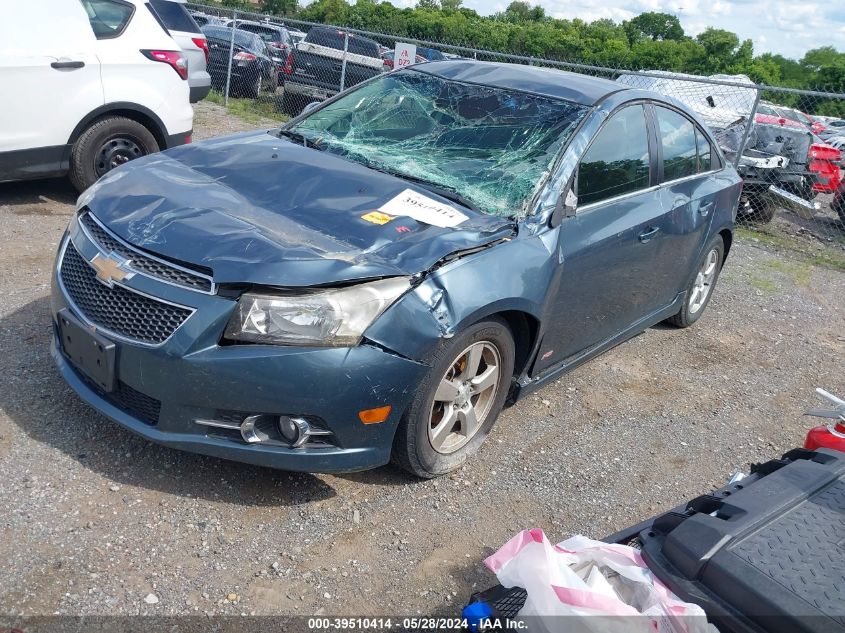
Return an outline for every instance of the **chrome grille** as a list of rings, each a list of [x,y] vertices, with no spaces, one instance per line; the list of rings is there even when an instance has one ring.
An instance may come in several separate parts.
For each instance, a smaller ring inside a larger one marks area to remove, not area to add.
[[[130,260],[130,267],[140,273],[180,286],[213,294],[214,286],[210,278],[149,256],[122,241],[99,224],[89,211],[84,211],[79,217],[79,222],[87,234],[105,253],[114,252]]]
[[[158,345],[166,341],[185,320],[192,314],[192,310],[153,299],[117,285],[110,288],[97,280],[95,271],[68,240],[59,270],[60,279],[65,290],[81,315],[90,322],[122,337],[147,344]]]

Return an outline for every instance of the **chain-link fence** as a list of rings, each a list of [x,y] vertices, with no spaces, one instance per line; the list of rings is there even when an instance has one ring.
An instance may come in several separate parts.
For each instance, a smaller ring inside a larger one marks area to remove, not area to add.
[[[735,165],[745,181],[738,220],[765,238],[774,246],[794,250],[816,257],[823,250],[822,258],[845,270],[845,121],[835,117],[812,116],[818,112],[839,112],[845,119],[845,95],[840,94],[757,85],[743,75],[713,75],[709,77],[649,70],[631,71],[480,49],[457,42],[431,42],[413,38],[191,3],[187,4],[209,41],[209,70],[214,90],[210,98],[228,105],[235,99],[243,110],[245,104],[256,114],[282,121],[301,113],[310,103],[319,102],[379,74],[414,63],[461,58],[541,66],[602,77],[630,87],[646,89],[675,98],[694,110],[709,126],[727,159]]]

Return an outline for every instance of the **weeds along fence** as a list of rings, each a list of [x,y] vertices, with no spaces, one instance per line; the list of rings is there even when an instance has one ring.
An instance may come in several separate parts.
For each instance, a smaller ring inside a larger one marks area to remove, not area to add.
[[[812,116],[819,112],[845,112],[845,94],[760,85],[741,75],[702,76],[651,70],[630,70],[474,48],[467,42],[438,42],[341,26],[327,25],[203,4],[187,3],[210,42],[209,69],[214,89],[210,97],[242,113],[283,121],[300,113],[308,103],[322,101],[375,75],[402,66],[442,59],[468,58],[483,61],[530,65],[601,77],[628,87],[657,92],[677,99],[696,111],[710,128],[724,154],[745,179],[737,220],[771,246],[792,251],[845,271],[845,122],[834,118]],[[661,129],[664,159],[689,167],[701,150],[683,140],[691,137],[681,129]],[[315,27],[324,27],[307,38],[301,39]]]

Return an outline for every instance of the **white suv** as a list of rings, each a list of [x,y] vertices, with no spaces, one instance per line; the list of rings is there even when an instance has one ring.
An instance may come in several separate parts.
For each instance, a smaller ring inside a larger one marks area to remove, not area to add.
[[[0,40],[0,76],[5,77],[0,95],[0,181],[68,175],[78,190],[83,191],[106,172],[134,158],[191,141],[193,113],[189,100],[186,59],[178,44],[166,32],[144,0],[40,0],[36,2],[19,2]]]

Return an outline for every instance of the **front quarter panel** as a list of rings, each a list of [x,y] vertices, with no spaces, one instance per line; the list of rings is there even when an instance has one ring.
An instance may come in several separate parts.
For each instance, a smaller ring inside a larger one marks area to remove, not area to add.
[[[383,314],[365,333],[365,338],[408,358],[425,362],[442,340],[450,338],[467,326],[495,314],[507,311],[523,312],[542,322],[546,307],[548,289],[558,272],[557,257],[558,229],[534,235],[519,235],[514,239],[449,263],[427,275],[421,283]]]

